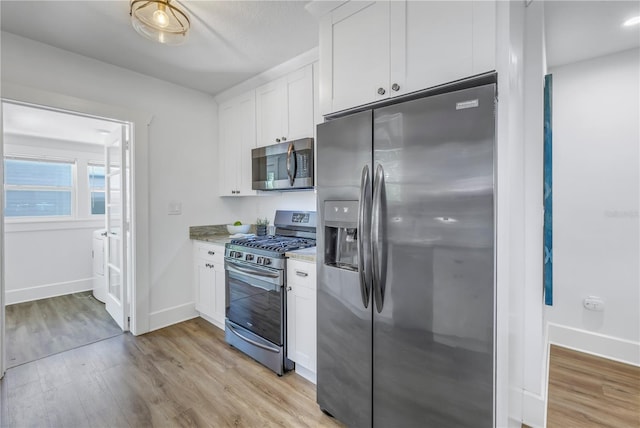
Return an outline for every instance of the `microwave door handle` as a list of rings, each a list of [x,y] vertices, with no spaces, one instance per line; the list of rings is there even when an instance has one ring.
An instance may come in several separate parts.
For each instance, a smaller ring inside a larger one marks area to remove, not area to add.
[[[295,149],[293,143],[290,143],[288,147],[287,153],[286,164],[287,173],[289,180],[291,186],[293,186],[295,181],[295,176],[297,172],[297,162]],[[293,163],[294,161],[293,172],[291,166],[291,160],[293,154]]]

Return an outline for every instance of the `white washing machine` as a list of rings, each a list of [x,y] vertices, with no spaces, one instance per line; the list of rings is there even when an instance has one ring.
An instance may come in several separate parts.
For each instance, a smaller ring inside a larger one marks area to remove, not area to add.
[[[105,255],[104,251],[106,235],[106,229],[100,229],[93,232],[93,247],[92,251],[93,265],[93,296],[98,300],[104,303],[106,300],[107,294],[106,283],[104,275],[105,271]]]

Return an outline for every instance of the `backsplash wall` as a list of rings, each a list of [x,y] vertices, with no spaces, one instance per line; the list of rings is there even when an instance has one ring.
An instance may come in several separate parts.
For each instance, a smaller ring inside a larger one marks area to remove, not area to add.
[[[244,223],[254,224],[257,218],[268,218],[272,225],[276,210],[293,210],[316,211],[316,193],[312,190],[307,191],[283,192],[275,192],[258,196],[254,196],[239,198],[219,198],[220,204],[226,214],[231,213],[232,218],[222,218],[218,215],[214,216],[224,223],[240,220]]]

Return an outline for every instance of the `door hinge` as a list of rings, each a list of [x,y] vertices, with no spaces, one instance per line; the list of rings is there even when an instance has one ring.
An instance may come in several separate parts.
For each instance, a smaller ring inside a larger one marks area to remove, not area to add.
[[[130,147],[129,140],[126,140],[124,143],[125,150],[129,150]]]
[[[127,330],[130,330],[131,320],[130,316],[128,316],[127,319]]]

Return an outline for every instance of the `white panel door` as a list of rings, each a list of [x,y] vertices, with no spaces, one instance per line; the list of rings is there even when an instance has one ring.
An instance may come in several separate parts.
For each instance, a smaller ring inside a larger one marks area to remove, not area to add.
[[[205,259],[197,259],[196,264],[196,279],[197,289],[196,308],[200,313],[210,317],[214,316],[214,290],[216,277],[215,274],[213,262]]]
[[[481,1],[402,1],[392,2],[390,8],[390,32],[391,38],[390,55],[390,73],[391,97],[439,85],[495,69],[495,1]]]
[[[285,135],[288,140],[293,140],[303,138],[313,137],[314,133],[313,88],[313,68],[311,64],[301,69],[291,73],[286,76],[286,84],[288,120],[286,121],[288,128]]]
[[[287,128],[286,120],[287,109],[286,104],[287,100],[286,93],[285,79],[283,78],[266,84],[256,89],[256,112],[257,146],[260,147],[278,143],[282,141],[283,137],[286,139],[285,132]]]
[[[287,309],[289,314],[288,319],[287,333],[288,345],[288,357],[300,365],[314,372],[316,371],[316,290],[293,283],[289,286],[290,290],[287,291]]]
[[[236,120],[234,108],[234,103],[230,102],[220,106],[219,113],[219,140],[218,159],[219,171],[218,178],[219,194],[222,196],[235,196],[237,191],[237,181],[239,174],[237,160],[239,158],[236,131]]]
[[[238,98],[236,109],[236,132],[238,136],[238,145],[233,149],[238,151],[237,176],[237,195],[241,196],[256,195],[256,191],[252,189],[252,149],[256,148],[256,94],[252,91]]]
[[[226,289],[225,284],[226,278],[223,263],[219,263],[214,267],[215,277],[215,281],[213,294],[214,298],[213,319],[219,322],[220,325],[224,326],[224,322],[226,314]]]
[[[330,22],[324,22],[320,25],[330,26],[329,32],[321,30],[324,34],[329,34],[331,54],[329,59],[332,65],[327,69],[331,70],[331,111],[338,111],[389,97],[389,2],[384,1],[376,2],[348,2],[331,13]]]
[[[473,66],[473,9],[471,1],[409,1],[407,2],[392,2],[391,8],[393,19],[391,55],[392,72],[391,81],[400,87],[393,95],[411,92],[445,83],[472,75]]]
[[[107,288],[106,309],[122,330],[126,332],[129,328],[128,321],[128,276],[127,255],[129,237],[128,184],[126,178],[129,173],[128,127],[121,125],[109,135],[105,141],[105,226],[107,233],[105,244],[106,261],[105,268],[105,277]]]

